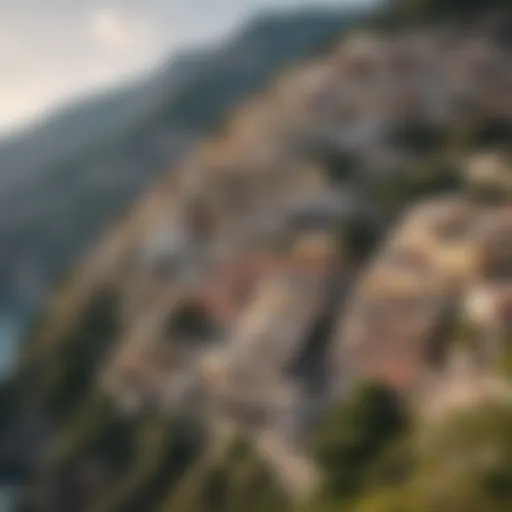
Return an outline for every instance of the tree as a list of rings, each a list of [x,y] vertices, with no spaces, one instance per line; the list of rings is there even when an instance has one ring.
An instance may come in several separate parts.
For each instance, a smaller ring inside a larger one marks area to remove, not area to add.
[[[241,510],[249,512],[286,512],[289,508],[288,500],[277,484],[265,464],[257,455],[250,444],[242,439],[236,438],[231,443],[222,457],[214,460],[206,455],[192,468],[177,488],[164,503],[162,512],[201,512],[209,510],[217,512],[237,512]]]
[[[365,485],[371,474],[371,467],[385,452],[386,448],[404,432],[406,425],[406,416],[401,404],[393,392],[377,384],[371,383],[362,383],[355,388],[345,402],[335,408],[316,433],[313,445],[314,456],[325,472],[325,490],[328,495],[342,498],[355,496]]]
[[[328,176],[332,182],[336,184],[341,183],[346,183],[355,180],[357,177],[357,169],[359,168],[360,164],[356,156],[350,153],[341,151],[326,151],[326,154],[321,155],[321,159],[326,168]]]
[[[358,263],[365,259],[370,254],[376,243],[378,238],[377,229],[369,220],[356,218],[352,218],[342,222],[338,230],[338,239],[342,249],[342,253],[347,255],[353,261]]]
[[[141,420],[134,436],[134,445],[133,456],[118,478],[104,495],[99,496],[91,508],[93,512],[120,510],[126,512],[147,509],[158,504],[165,491],[173,488],[185,470],[189,466],[196,456],[199,446],[185,431],[183,422],[175,418],[171,418],[164,414],[155,413]]]
[[[485,406],[452,413],[439,423],[434,425],[423,425],[417,439],[417,464],[404,485],[378,489],[361,498],[355,508],[356,512],[435,512],[442,510],[469,512],[504,512],[509,510],[512,502],[512,440],[510,433],[512,426],[512,409],[508,403],[487,403]]]
[[[396,12],[398,16],[408,20],[416,20],[421,21],[452,17],[456,17],[459,19],[466,19],[476,15],[496,9],[506,10],[510,9],[512,5],[510,0],[490,0],[483,2],[480,0],[395,0],[390,2],[392,9]]]
[[[408,491],[397,487],[380,489],[363,497],[362,499],[358,501],[354,508],[354,512],[414,512],[415,509],[411,506],[410,499],[408,495]]]
[[[54,418],[64,421],[76,408],[80,408],[92,385],[98,369],[104,361],[104,357],[118,333],[118,294],[108,289],[98,291],[92,295],[82,316],[64,335],[55,340],[55,349],[50,352],[48,356],[39,358],[39,365],[31,383],[36,398]]]

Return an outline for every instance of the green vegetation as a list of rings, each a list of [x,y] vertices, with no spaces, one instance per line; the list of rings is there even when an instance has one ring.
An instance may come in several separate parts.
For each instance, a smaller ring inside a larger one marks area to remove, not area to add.
[[[190,304],[185,302],[179,306],[177,311],[173,313],[167,325],[166,332],[171,339],[194,343],[208,342],[215,338],[218,331],[218,327],[210,317],[207,310],[200,306],[192,303]]]
[[[508,403],[489,402],[483,406],[452,413],[438,423],[412,426],[410,420],[406,421],[389,392],[373,387],[357,391],[331,417],[319,432],[317,455],[325,471],[326,486],[307,507],[298,509],[315,512],[332,512],[344,510],[359,512],[433,512],[448,510],[458,512],[504,512],[510,509],[512,497],[512,408]]]
[[[150,507],[156,507],[166,492],[174,487],[183,473],[197,454],[199,447],[194,439],[187,435],[183,424],[164,415],[154,414],[142,420],[133,437],[133,455],[111,488],[97,499],[91,508],[91,512],[108,512],[114,510],[122,510],[123,512],[136,511]]]
[[[485,205],[504,205],[509,204],[512,199],[512,189],[499,184],[488,183],[468,183],[466,188],[469,197],[477,203]]]
[[[479,0],[392,0],[391,5],[394,6],[396,15],[408,21],[422,21],[443,18],[457,17],[463,19],[496,9],[511,9],[512,3],[510,0],[490,0],[483,2]]]
[[[433,197],[440,194],[456,192],[462,190],[462,181],[457,169],[447,161],[446,157],[438,157],[434,155],[430,158],[421,160],[417,165],[404,169],[399,169],[394,175],[381,182],[376,182],[370,185],[372,195],[381,206],[387,211],[396,212],[400,211],[405,205],[424,198]]]
[[[426,512],[441,510],[488,512],[509,510],[512,497],[512,440],[510,433],[512,426],[512,408],[507,404],[490,403],[485,406],[454,414],[439,425],[430,427],[419,447],[419,464],[411,476],[407,485],[409,491],[408,496],[402,495],[403,502],[408,504],[408,510]]]
[[[201,512],[209,510],[217,512],[237,512],[241,510],[252,512],[285,512],[290,506],[285,496],[278,486],[273,476],[255,453],[250,444],[236,438],[220,460],[205,456],[189,471],[175,492],[170,495],[164,503],[161,512]]]
[[[401,404],[392,392],[376,384],[365,383],[353,390],[345,402],[333,410],[325,422],[317,431],[313,444],[313,452],[325,475],[324,495],[341,500],[348,500],[353,498],[372,482],[377,483],[383,478],[396,478],[401,462],[390,459],[400,452],[398,450],[391,454],[389,450],[405,432],[407,428],[407,420]]]
[[[395,129],[391,135],[391,141],[396,147],[410,151],[419,156],[428,156],[442,149],[446,143],[448,135],[448,130],[444,129],[440,129],[423,122],[414,122],[410,121]]]
[[[475,353],[478,349],[482,342],[482,330],[476,323],[472,321],[463,314],[460,314],[455,316],[452,326],[449,333],[449,339],[453,340],[456,345],[462,349]]]
[[[30,383],[32,388],[38,399],[54,417],[63,419],[75,408],[81,406],[83,400],[96,376],[96,372],[103,361],[109,347],[117,335],[117,298],[115,294],[107,290],[94,295],[80,320],[55,343],[55,347],[46,357],[42,357],[33,379]],[[47,360],[52,361],[48,365]]]
[[[97,392],[84,403],[77,414],[57,432],[48,458],[45,462],[41,474],[47,485],[61,487],[66,485],[65,478],[88,462],[96,462],[109,473],[110,485],[86,496],[89,511],[94,512],[156,510],[166,494],[173,488],[196,459],[202,448],[202,432],[182,419],[155,412],[142,413],[131,416],[120,413],[108,396]]]
[[[355,155],[345,152],[328,152],[322,156],[321,161],[326,168],[329,179],[336,184],[350,182],[357,179],[357,171],[359,163]]]
[[[49,457],[48,463],[50,468],[63,468],[89,452],[100,451],[117,465],[121,466],[129,461],[125,458],[129,452],[129,448],[132,432],[135,424],[118,413],[110,397],[100,392],[93,392],[80,406],[77,412],[67,421],[63,423],[56,436]]]
[[[512,381],[512,330],[510,327],[505,329],[505,331],[503,334],[503,344],[501,352],[499,356],[498,362],[498,366],[497,370],[499,375],[500,375],[506,379]]]
[[[94,512],[157,510],[161,512],[245,511],[252,512],[335,512],[346,510],[357,512],[435,512],[442,510],[461,512],[506,512],[512,499],[512,408],[508,404],[492,403],[452,414],[438,422],[415,424],[400,400],[392,391],[374,383],[361,383],[335,408],[318,428],[312,441],[311,452],[322,470],[323,484],[309,501],[294,507],[279,487],[274,476],[255,452],[251,444],[239,438],[232,441],[221,455],[212,456],[191,433],[190,424],[155,413],[129,418],[119,415],[106,396],[99,394],[90,397],[79,415],[61,432],[48,473],[56,475],[91,456],[98,456],[115,474],[114,482],[93,498],[90,510]]]
[[[378,235],[377,228],[367,220],[355,218],[342,222],[337,231],[338,242],[341,247],[341,253],[347,255],[354,263],[359,263],[369,256],[374,248],[378,240]]]

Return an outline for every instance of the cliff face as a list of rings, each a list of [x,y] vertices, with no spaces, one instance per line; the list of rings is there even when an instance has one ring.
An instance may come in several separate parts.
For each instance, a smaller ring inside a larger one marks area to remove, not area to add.
[[[291,453],[303,458],[304,440],[330,403],[356,379],[377,379],[408,395],[427,390],[432,372],[442,372],[454,335],[446,327],[470,290],[483,286],[494,298],[493,283],[510,281],[511,213],[507,155],[512,117],[510,86],[511,49],[497,44],[486,30],[451,33],[436,27],[384,36],[360,32],[343,41],[334,51],[290,70],[233,116],[218,135],[202,143],[181,168],[160,179],[117,228],[56,293],[29,340],[23,360],[21,394],[58,428],[80,413],[81,403],[96,393],[106,394],[130,419],[149,409],[160,414],[175,410],[189,418],[206,420],[210,434],[233,424],[258,440],[275,439],[285,454],[275,466],[291,490],[315,485],[315,469],[308,466],[300,476],[286,458]],[[476,179],[466,161],[474,151],[492,151],[496,158],[471,160],[480,170]],[[494,307],[504,328],[510,329],[508,313],[497,313]],[[500,353],[498,348],[483,366],[488,370]],[[497,302],[512,300],[505,286]]]

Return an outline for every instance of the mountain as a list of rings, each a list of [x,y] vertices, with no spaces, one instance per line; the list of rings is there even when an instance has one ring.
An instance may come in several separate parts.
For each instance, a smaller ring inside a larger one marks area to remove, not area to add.
[[[287,64],[306,58],[354,22],[359,14],[350,12],[301,11],[266,15],[250,22],[226,41],[204,50],[182,52],[150,75],[122,87],[62,108],[30,130],[0,144],[0,302],[8,306],[32,307],[40,301],[48,287],[104,232],[163,169],[171,167],[199,138],[213,130],[243,98],[265,86],[276,72]]]
[[[206,138],[183,161],[158,178],[112,230],[54,292],[29,334],[13,378],[0,387],[0,474],[7,481],[29,481],[34,492],[24,494],[28,511],[150,511],[329,510],[439,510],[439,488],[456,504],[448,510],[506,511],[510,497],[510,443],[503,427],[511,424],[512,254],[511,97],[508,93],[511,47],[498,44],[492,24],[452,28],[438,23],[390,32],[354,31],[324,52],[282,70],[272,83],[239,105],[213,135]],[[448,427],[431,438],[430,425],[438,425],[461,406],[474,412],[469,430]],[[491,416],[478,416],[478,406],[492,400],[500,403]],[[253,25],[250,33],[279,30],[267,23]],[[468,489],[478,491],[476,506],[468,508]],[[470,455],[470,467],[447,464]],[[357,502],[373,495],[383,509],[372,500],[361,509]],[[411,507],[401,508],[411,492],[417,493]],[[385,490],[394,490],[389,508]]]
[[[0,482],[22,484],[22,509],[33,512],[139,512],[336,511],[508,511],[511,496],[512,282],[512,98],[509,93],[512,47],[501,43],[494,24],[483,20],[454,27],[438,21],[388,30],[357,30],[315,56],[283,68],[272,82],[241,103],[211,136],[206,137],[183,161],[162,174],[52,294],[27,337],[14,375],[0,387]],[[279,31],[268,21],[252,25],[250,33]],[[186,129],[195,129],[197,120],[191,113]]]

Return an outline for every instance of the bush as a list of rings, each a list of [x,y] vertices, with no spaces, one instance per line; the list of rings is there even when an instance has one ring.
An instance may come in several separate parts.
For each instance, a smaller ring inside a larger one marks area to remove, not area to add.
[[[36,383],[32,386],[39,400],[53,416],[61,420],[65,419],[75,408],[80,407],[92,384],[102,363],[109,347],[116,337],[118,326],[117,309],[118,303],[116,295],[109,291],[100,291],[93,296],[81,320],[58,342],[56,352],[47,360],[43,357],[35,376]]]
[[[344,222],[339,226],[337,236],[342,250],[342,254],[346,254],[349,258],[355,262],[359,262],[370,255],[377,242],[378,238],[377,228],[371,224],[368,220],[354,218]]]
[[[359,167],[359,161],[355,156],[349,153],[337,151],[339,152],[328,151],[324,156],[323,154],[322,163],[325,165],[329,179],[334,183],[341,184],[349,182],[353,180],[357,177],[356,173]]]
[[[484,2],[481,0],[395,0],[390,3],[395,9],[396,13],[407,20],[416,20],[420,21],[447,18],[467,19],[479,14],[497,9],[507,10],[511,8],[511,4],[510,0],[488,0]]]
[[[240,439],[235,439],[220,460],[212,460],[207,455],[196,464],[180,484],[178,488],[164,503],[162,512],[202,512],[206,510],[211,510],[217,512],[238,512],[242,510],[248,512],[285,512],[289,507],[288,501],[264,463],[254,452],[250,444]]]
[[[385,451],[406,429],[406,416],[399,401],[392,391],[374,383],[365,383],[356,387],[345,402],[335,408],[316,433],[313,443],[313,454],[324,471],[325,477],[325,490],[328,495],[344,498],[355,496],[365,485],[371,474],[371,467]]]
[[[134,435],[134,452],[133,456],[116,482],[108,489],[106,494],[98,497],[91,510],[97,512],[116,510],[122,510],[127,512],[150,508],[150,504],[157,505],[166,489],[172,488],[195,457],[198,446],[192,446],[179,421],[169,418],[163,414],[154,414],[142,420]]]

